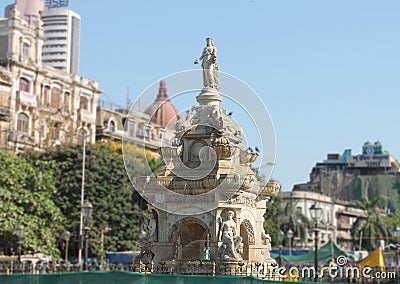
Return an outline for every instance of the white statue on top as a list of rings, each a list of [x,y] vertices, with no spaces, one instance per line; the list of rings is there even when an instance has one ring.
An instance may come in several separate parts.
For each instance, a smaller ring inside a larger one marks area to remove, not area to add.
[[[203,76],[203,82],[204,88],[211,88],[219,91],[218,63],[217,65],[217,48],[214,46],[212,38],[207,38],[206,41],[207,46],[204,49],[202,54],[200,58],[195,61],[194,64],[198,64],[200,60],[202,60]]]

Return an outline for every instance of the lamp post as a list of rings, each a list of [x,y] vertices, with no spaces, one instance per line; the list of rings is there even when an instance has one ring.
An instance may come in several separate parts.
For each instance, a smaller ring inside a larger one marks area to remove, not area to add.
[[[90,134],[88,135],[83,135],[79,137],[82,139],[83,144],[82,155],[82,171],[81,192],[81,208],[83,208],[84,204],[84,198],[85,178],[85,172],[86,152],[86,139],[92,135]],[[79,265],[81,263],[82,253],[82,245],[83,225],[83,221],[84,215],[83,217],[83,212],[81,209],[80,220],[79,238],[78,253],[78,261]]]
[[[111,230],[111,228],[107,226],[106,226],[102,228],[101,233],[101,240],[100,238],[101,246],[100,263],[100,269],[103,270],[103,266],[104,244],[104,234],[109,231]]]
[[[400,236],[400,227],[398,226],[397,225],[394,232],[394,236],[396,239],[396,264],[395,268],[396,266],[396,271],[398,271],[399,265],[399,243],[398,239]]]
[[[289,254],[291,257],[292,253],[292,244],[293,232],[290,228],[287,233],[287,235],[289,242]]]
[[[68,245],[70,238],[70,232],[67,230],[65,230],[63,235],[66,243],[65,246],[65,263],[67,266],[68,260]]]
[[[322,209],[318,203],[316,202],[309,208],[311,217],[313,219],[315,226],[314,233],[315,239],[314,237],[315,245],[314,265],[315,271],[314,278],[314,282],[317,282],[318,272],[318,221],[320,220],[322,213]]]
[[[86,225],[85,228],[85,250],[84,269],[85,271],[88,270],[88,245],[89,233],[90,227],[88,227],[88,220],[90,216],[91,216],[93,211],[93,207],[89,201],[86,201],[82,208],[82,216],[84,217]]]
[[[24,235],[24,226],[20,224],[17,227],[15,232],[18,238],[18,249],[17,247],[18,259],[19,263],[21,263],[22,244],[22,239]]]
[[[279,266],[281,266],[282,260],[282,242],[284,237],[284,233],[281,231],[278,232],[279,249],[279,253],[278,262]]]

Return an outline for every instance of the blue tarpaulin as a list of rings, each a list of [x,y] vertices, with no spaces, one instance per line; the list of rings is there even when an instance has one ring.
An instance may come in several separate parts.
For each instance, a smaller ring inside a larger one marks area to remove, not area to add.
[[[106,253],[106,257],[109,259],[109,263],[114,264],[121,264],[126,265],[132,263],[134,259],[134,252],[130,251],[128,252],[112,252]]]

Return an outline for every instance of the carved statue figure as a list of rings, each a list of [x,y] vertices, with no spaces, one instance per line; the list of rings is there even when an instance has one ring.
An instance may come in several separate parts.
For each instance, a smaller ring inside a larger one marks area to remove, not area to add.
[[[152,242],[157,241],[157,220],[155,216],[154,212],[151,212],[149,217],[144,219],[143,222],[141,226],[140,236],[140,240],[146,242]]]
[[[271,238],[269,234],[264,235],[266,234],[264,233],[262,237],[262,238],[264,241],[264,243],[266,246],[265,252],[266,256],[266,260],[268,260],[272,259],[270,255],[271,245]]]
[[[242,258],[239,252],[239,249],[242,241],[242,237],[238,236],[236,230],[236,224],[233,219],[234,213],[233,211],[228,211],[227,220],[223,222],[220,227],[219,238],[223,242],[222,249],[221,258],[226,259],[232,259],[241,260]]]
[[[198,64],[200,60],[202,60],[203,76],[203,82],[204,88],[211,88],[219,90],[219,85],[218,70],[219,70],[217,62],[217,50],[213,43],[213,38],[206,38],[206,45],[200,58],[195,61],[194,64]]]
[[[149,219],[145,218],[144,218],[142,223],[141,225],[141,229],[139,235],[140,240],[147,240],[149,235],[148,230]]]
[[[151,212],[148,226],[149,236],[150,241],[157,241],[157,220],[155,215],[154,212]]]

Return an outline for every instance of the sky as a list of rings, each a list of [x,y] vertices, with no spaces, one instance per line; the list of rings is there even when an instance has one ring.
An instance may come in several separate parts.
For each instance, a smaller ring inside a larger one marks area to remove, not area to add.
[[[397,124],[399,120],[400,98],[400,0],[373,1],[369,0],[289,0],[263,1],[259,0],[181,1],[121,1],[70,0],[69,8],[81,15],[80,75],[98,81],[103,92],[101,99],[125,105],[128,86],[130,98],[134,100],[150,85],[173,73],[200,68],[192,62],[199,57],[205,45],[205,38],[212,37],[218,50],[218,63],[221,71],[235,76],[250,86],[267,107],[275,129],[276,139],[276,165],[272,176],[281,183],[284,191],[291,190],[294,184],[308,181],[310,172],[315,163],[326,159],[327,153],[341,153],[346,149],[352,149],[354,154],[360,153],[362,145],[367,140],[373,142],[379,140],[394,157],[400,158],[400,135]],[[254,126],[245,122],[244,129],[251,139],[257,131]],[[179,98],[178,105],[182,100],[195,106],[196,102],[193,95]],[[234,112],[233,117],[240,123],[242,117]],[[256,121],[261,128],[264,121]],[[269,151],[263,147],[262,153]]]

